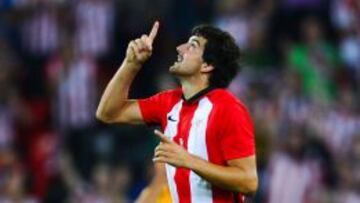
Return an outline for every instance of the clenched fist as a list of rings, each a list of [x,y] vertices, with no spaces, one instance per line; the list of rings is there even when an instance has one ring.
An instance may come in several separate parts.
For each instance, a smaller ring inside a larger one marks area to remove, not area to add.
[[[129,42],[126,53],[126,61],[130,63],[141,64],[142,64],[151,56],[152,52],[152,45],[155,38],[157,34],[159,26],[159,22],[156,21],[153,26],[151,30],[149,35],[142,35],[141,38],[138,38]]]

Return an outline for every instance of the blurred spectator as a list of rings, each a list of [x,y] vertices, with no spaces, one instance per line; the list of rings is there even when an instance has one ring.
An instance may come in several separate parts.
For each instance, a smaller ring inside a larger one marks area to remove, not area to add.
[[[20,99],[20,93],[16,86],[17,78],[17,74],[20,67],[19,60],[7,42],[0,39],[0,148],[10,148],[14,147],[16,139],[17,130],[17,123],[22,121],[22,119],[27,116],[22,114],[23,105]]]
[[[339,188],[337,193],[338,193],[335,197],[335,201],[338,202],[351,203],[355,203],[360,201],[360,195],[358,191],[356,191],[355,182],[356,180],[353,175],[354,175],[353,168],[350,162],[342,161],[340,162],[339,163],[339,176],[340,174],[339,181]]]
[[[250,14],[251,14],[250,10],[249,1],[247,0],[227,0],[223,1],[218,1],[217,10],[218,8],[218,14],[215,20],[215,24],[219,27],[227,31],[232,34],[240,48],[247,48],[248,44],[249,33],[250,23]]]
[[[354,193],[358,200],[360,200],[360,156],[360,134],[358,133],[359,131],[353,137],[351,149],[347,162],[351,163],[352,169],[352,180],[353,178],[352,192]]]
[[[57,173],[58,173],[56,161],[56,156],[58,152],[59,142],[57,135],[53,132],[49,131],[50,132],[44,132],[40,134],[35,138],[33,138],[32,142],[29,147],[29,152],[28,156],[29,162],[29,168],[31,172],[32,178],[32,191],[35,196],[42,199],[47,195],[49,186],[50,186],[51,182]]]
[[[246,50],[244,51],[243,58],[244,63],[252,69],[257,69],[264,70],[273,68],[277,65],[276,62],[274,55],[269,49],[270,48],[266,46],[266,41],[268,40],[266,34],[268,30],[267,26],[261,23],[255,23],[251,25],[250,30],[250,34],[248,40],[248,46]]]
[[[47,57],[54,53],[58,49],[61,30],[59,18],[60,16],[58,5],[59,7],[58,1],[33,0],[21,0],[19,1],[14,1],[14,14],[18,24],[18,32],[21,50],[19,52],[24,60],[23,75],[22,81],[24,94],[27,98],[36,99],[44,96],[45,92],[45,88],[43,66],[47,59]]]
[[[355,113],[355,98],[352,92],[348,89],[342,89],[339,95],[338,103],[332,109],[318,115],[318,119],[308,119],[310,120],[309,124],[313,127],[322,138],[336,156],[341,157],[348,153],[350,149],[353,135],[360,130],[360,126],[359,125],[360,121],[358,117]],[[314,118],[316,116],[311,116]]]
[[[66,38],[59,54],[51,58],[46,68],[48,86],[52,104],[52,114],[55,128],[61,136],[62,143],[69,145],[69,149],[74,153],[75,159],[81,173],[88,173],[87,169],[90,165],[89,155],[90,157],[91,146],[89,137],[93,132],[90,130],[94,128],[95,120],[95,116],[96,105],[95,107],[97,88],[97,65],[93,56],[84,55],[80,55],[74,48],[72,40]]]
[[[284,149],[278,152],[273,154],[269,164],[270,168],[269,171],[270,174],[269,197],[269,203],[284,203],[282,202],[305,203],[318,202],[316,195],[321,188],[321,172],[319,163],[311,158],[306,156],[307,136],[305,129],[291,127],[288,136],[285,142]]]
[[[282,121],[284,121],[298,124],[300,125],[305,123],[312,113],[314,108],[309,100],[304,94],[302,83],[299,74],[290,71],[285,74],[285,80],[284,82],[285,86],[280,94],[279,100],[281,112],[281,117]]]
[[[16,111],[15,107],[16,94],[14,88],[9,83],[8,72],[5,70],[2,71],[4,72],[0,71],[0,148],[2,148],[12,146],[14,140],[15,132],[16,132],[15,125]]]
[[[293,46],[288,55],[289,64],[291,69],[300,75],[305,93],[314,101],[325,104],[329,102],[333,99],[335,92],[335,88],[333,78],[333,74],[339,64],[338,56],[336,48],[324,38],[323,30],[321,22],[311,17],[303,21],[302,26],[303,41]]]
[[[339,29],[340,39],[339,45],[340,51],[340,55],[349,74],[351,79],[360,87],[360,82],[359,84],[360,76],[360,5],[359,1],[349,0],[338,0],[333,2],[332,13],[332,18],[335,26]]]
[[[131,175],[129,167],[125,164],[117,164],[116,166],[112,168],[112,172],[111,177],[113,177],[112,182],[113,183],[111,187],[111,198],[112,202],[110,203],[129,203],[130,201],[127,194],[129,192],[129,188],[131,180]]]
[[[340,54],[345,64],[345,66],[348,70],[349,72],[352,76],[354,81],[359,81],[360,77],[360,29],[359,29],[353,33],[346,33],[343,38],[340,45]],[[359,82],[356,83],[359,85]]]
[[[114,9],[113,0],[79,0],[74,3],[74,12],[76,24],[75,39],[76,47],[81,55],[89,55],[95,57],[100,57],[105,55],[109,53],[113,39],[114,21],[115,13]]]
[[[129,202],[126,197],[125,193],[128,187],[129,179],[129,172],[127,167],[118,167],[111,170],[111,168],[108,164],[104,163],[99,163],[94,166],[91,179],[91,182],[88,183],[79,176],[74,168],[68,155],[62,154],[60,157],[60,171],[68,188],[70,192],[69,202],[94,203],[111,203],[115,202],[120,203],[124,203]]]
[[[18,1],[17,9],[20,9],[23,13],[22,27],[21,31],[23,42],[24,49],[27,54],[31,57],[40,58],[48,56],[56,50],[59,44],[59,36],[60,32],[59,21],[58,17],[56,1],[32,0],[26,0],[24,1]]]
[[[69,130],[83,129],[91,126],[94,122],[95,104],[97,83],[96,82],[97,65],[93,57],[79,54],[75,50],[72,45],[72,41],[65,41],[60,53],[61,54],[53,56],[46,67],[47,79],[50,93],[52,96],[54,112],[53,115],[57,125],[61,131],[65,132]]]
[[[15,132],[14,118],[12,117],[14,116],[10,109],[8,109],[1,104],[0,105],[0,148],[11,146],[13,143]]]
[[[1,156],[0,177],[1,175],[0,191],[1,189],[0,198],[0,203],[13,203],[17,202],[22,203],[36,203],[40,201],[29,195],[26,182],[27,181],[26,170],[24,166],[19,161],[16,157],[13,150],[10,149],[5,151],[3,150],[0,152]]]
[[[360,5],[359,1],[355,0],[335,0],[333,1],[332,2],[332,7],[331,12],[332,10],[332,19],[334,23],[335,26],[341,31],[346,30],[344,31],[348,31],[356,29],[359,27]]]

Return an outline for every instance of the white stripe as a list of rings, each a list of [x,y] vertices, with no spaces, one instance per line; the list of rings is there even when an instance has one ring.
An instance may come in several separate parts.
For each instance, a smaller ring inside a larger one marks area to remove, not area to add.
[[[205,160],[208,160],[208,155],[206,143],[206,132],[208,121],[209,116],[212,109],[213,105],[207,97],[200,100],[199,105],[194,114],[188,140],[188,152],[198,156]],[[191,170],[190,175],[190,179],[191,201],[193,203],[212,203],[213,201],[212,195],[212,191],[210,183],[203,179]]]
[[[180,113],[182,106],[182,100],[180,100],[172,109],[167,115],[167,118],[171,117],[171,119],[175,121],[173,121],[167,120],[167,123],[164,134],[172,139],[176,136],[177,132],[178,122],[179,124]],[[168,183],[172,198],[173,202],[174,203],[178,203],[179,201],[177,190],[175,182],[175,176],[176,168],[168,164],[165,164],[166,168],[167,177]]]

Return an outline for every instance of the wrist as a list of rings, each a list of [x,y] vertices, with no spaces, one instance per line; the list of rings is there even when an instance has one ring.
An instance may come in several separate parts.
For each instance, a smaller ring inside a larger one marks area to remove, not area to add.
[[[141,62],[133,60],[126,58],[125,58],[123,62],[123,66],[128,67],[136,71],[139,71],[141,68],[143,64]]]
[[[186,164],[186,168],[187,168],[194,171],[194,169],[195,171],[197,167],[196,167],[201,159],[198,157],[194,155],[190,154],[190,157],[187,163]]]

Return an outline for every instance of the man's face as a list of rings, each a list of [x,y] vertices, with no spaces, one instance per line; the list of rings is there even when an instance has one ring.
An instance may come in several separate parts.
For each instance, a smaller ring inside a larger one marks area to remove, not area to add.
[[[170,67],[169,71],[173,74],[179,76],[192,76],[197,74],[200,73],[201,66],[204,62],[202,57],[203,55],[206,42],[206,39],[200,36],[196,36],[194,35],[189,38],[188,42],[182,44],[177,47],[178,56],[177,59],[174,64]]]

